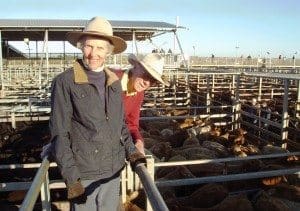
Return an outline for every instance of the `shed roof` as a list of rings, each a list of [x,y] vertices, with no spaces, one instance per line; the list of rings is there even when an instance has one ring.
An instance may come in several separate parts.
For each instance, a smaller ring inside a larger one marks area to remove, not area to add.
[[[48,31],[48,41],[61,41],[65,40],[66,33],[72,31],[82,31],[89,20],[85,20],[77,19],[79,20],[61,19],[0,19],[0,28],[3,39],[10,41],[22,41],[26,37],[33,41],[36,40],[40,41],[44,39],[44,33],[47,28]],[[134,21],[112,20],[108,20],[112,25],[114,31],[114,35],[122,37],[126,41],[132,40],[133,31],[135,32],[137,40],[144,40],[151,37],[161,33],[176,31],[179,28],[183,28],[185,27],[177,27],[176,25],[164,22],[146,21]]]

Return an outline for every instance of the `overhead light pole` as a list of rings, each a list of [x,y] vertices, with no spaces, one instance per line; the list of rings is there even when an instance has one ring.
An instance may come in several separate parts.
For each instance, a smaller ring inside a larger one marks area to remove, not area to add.
[[[31,60],[30,56],[31,58],[30,52],[30,48],[29,44],[30,42],[29,38],[25,37],[27,38],[24,38],[24,43],[26,44],[28,49],[27,49],[28,51],[29,65],[31,71]]]
[[[296,54],[299,52],[296,51],[293,56],[293,64],[295,70],[296,67]]]
[[[195,46],[193,46],[193,54],[195,58]]]
[[[235,48],[236,48],[236,62],[235,62],[237,66],[238,62],[238,48],[239,50],[238,42]]]
[[[269,56],[269,66],[271,69],[271,54],[269,50],[268,52],[266,52]]]

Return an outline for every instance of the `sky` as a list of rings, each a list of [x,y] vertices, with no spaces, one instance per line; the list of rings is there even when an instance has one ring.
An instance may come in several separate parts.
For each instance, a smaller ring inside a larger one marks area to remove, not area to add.
[[[109,20],[163,21],[168,23],[175,24],[178,16],[179,24],[187,29],[179,29],[178,34],[183,50],[187,55],[208,56],[212,54],[216,56],[246,56],[251,55],[252,57],[265,56],[269,52],[271,56],[276,58],[281,55],[290,59],[293,55],[300,56],[300,0],[110,0],[106,1],[100,0],[26,0],[0,0],[0,18],[17,19],[89,19],[95,16],[102,16]],[[172,33],[156,38],[155,45],[165,49],[174,48],[174,38]],[[138,45],[140,52],[149,51],[153,46],[149,47],[149,43],[142,45]],[[56,43],[53,48],[62,50],[62,45],[58,47]],[[25,43],[18,43],[17,47],[24,47]],[[178,46],[176,46],[175,51],[178,51]],[[130,46],[127,51],[132,51]]]

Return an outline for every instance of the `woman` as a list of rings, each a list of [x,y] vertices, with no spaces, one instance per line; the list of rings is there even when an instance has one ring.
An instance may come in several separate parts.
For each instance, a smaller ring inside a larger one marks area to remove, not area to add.
[[[168,82],[164,81],[162,78],[163,71],[164,59],[160,54],[156,53],[152,53],[148,54],[142,58],[138,58],[132,54],[128,56],[128,60],[132,67],[124,72],[119,71],[117,74],[121,79],[122,88],[123,92],[123,100],[125,112],[125,120],[129,130],[131,134],[135,144],[141,153],[145,154],[144,149],[144,145],[143,138],[139,130],[139,126],[140,110],[144,97],[144,91],[154,84],[159,83],[169,86]]]

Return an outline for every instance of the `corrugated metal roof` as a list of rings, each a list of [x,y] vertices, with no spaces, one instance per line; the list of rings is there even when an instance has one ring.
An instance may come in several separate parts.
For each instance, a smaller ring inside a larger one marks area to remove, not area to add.
[[[68,27],[66,28],[73,27],[80,27],[84,25],[88,21],[84,20],[73,20],[53,19],[0,19],[0,25],[2,28],[3,29],[8,28],[12,28],[31,27],[36,28],[59,27]]]
[[[31,40],[43,40],[44,34],[44,30],[49,29],[49,40],[57,41],[61,40],[65,40],[65,36],[67,32],[75,30],[83,30],[84,26],[87,24],[88,20],[84,20],[56,19],[0,19],[0,28],[2,35],[3,39],[12,41],[23,40],[24,37],[27,37]],[[126,40],[132,40],[132,34],[135,30],[137,40],[144,40],[147,38],[151,37],[157,33],[165,32],[169,32],[185,27],[176,27],[176,25],[164,22],[146,21],[131,21],[113,20],[109,20],[112,25],[115,35],[119,36]]]
[[[0,26],[2,29],[9,28],[19,28],[23,27],[40,28],[46,28],[51,27],[49,28],[64,27],[69,28],[76,27],[83,28],[87,24],[88,20],[84,20],[54,19],[0,19]],[[164,22],[144,21],[128,21],[114,20],[110,20],[108,21],[112,24],[113,28],[134,28],[138,29],[149,28],[156,29],[160,28],[165,29],[176,29],[176,25]]]

